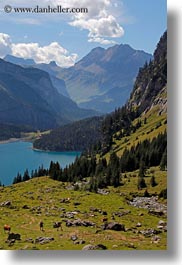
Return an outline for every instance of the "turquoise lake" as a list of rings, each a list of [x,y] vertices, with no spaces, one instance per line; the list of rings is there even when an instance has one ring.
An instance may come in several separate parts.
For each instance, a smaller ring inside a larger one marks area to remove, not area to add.
[[[62,168],[74,162],[75,158],[80,155],[80,152],[50,152],[36,151],[32,149],[32,143],[27,142],[21,142],[16,142],[10,143],[0,144],[0,178],[1,184],[8,185],[12,184],[14,178],[19,171],[22,175],[27,168],[31,174],[31,170],[39,169],[37,168],[42,165],[46,168],[48,168],[50,164],[51,160],[55,162],[59,162]]]

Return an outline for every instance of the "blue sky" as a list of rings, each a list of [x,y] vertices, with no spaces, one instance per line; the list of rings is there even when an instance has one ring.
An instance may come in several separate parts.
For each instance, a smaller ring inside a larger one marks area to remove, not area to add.
[[[1,11],[0,16],[0,58],[9,53],[19,57],[32,58],[37,62],[48,62],[54,59],[61,67],[67,67],[73,64],[84,56],[92,49],[99,46],[106,48],[115,44],[126,43],[137,49],[152,53],[153,52],[160,37],[167,28],[167,17],[166,0],[79,0],[23,0],[0,0],[0,7]],[[9,5],[13,7],[34,7],[39,4],[42,7],[62,5],[64,7],[83,7],[88,8],[88,14],[43,14],[13,13],[4,13],[4,6]]]

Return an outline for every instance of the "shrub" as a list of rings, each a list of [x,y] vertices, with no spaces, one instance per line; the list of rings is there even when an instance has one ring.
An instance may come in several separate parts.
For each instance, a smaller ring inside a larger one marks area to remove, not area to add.
[[[162,190],[161,191],[159,194],[159,198],[167,199],[167,188]]]

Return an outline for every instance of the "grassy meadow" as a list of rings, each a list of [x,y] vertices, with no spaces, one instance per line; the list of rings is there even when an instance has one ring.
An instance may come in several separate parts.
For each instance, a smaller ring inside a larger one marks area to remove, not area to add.
[[[0,249],[25,250],[49,250],[53,249],[64,250],[80,250],[86,245],[91,244],[93,245],[102,244],[109,250],[129,250],[133,249],[140,250],[162,250],[166,249],[167,243],[167,233],[163,231],[159,235],[161,241],[156,241],[151,237],[146,237],[138,231],[151,228],[156,230],[160,220],[166,221],[166,216],[158,217],[148,214],[148,209],[137,208],[128,204],[128,200],[135,196],[139,195],[143,196],[145,189],[138,191],[137,186],[137,177],[138,171],[127,173],[122,179],[123,186],[117,188],[109,187],[107,195],[92,193],[85,191],[77,191],[68,189],[70,185],[53,180],[48,177],[35,178],[28,181],[5,187],[0,187]],[[150,195],[159,194],[162,189],[166,188],[166,172],[160,170],[156,167],[148,170],[145,180],[147,184],[147,189]],[[79,219],[84,220],[88,220],[96,224],[92,227],[76,226],[67,227],[65,221],[66,217],[63,215],[74,211],[72,220]],[[126,231],[101,230],[105,216],[108,218],[108,222],[117,222],[125,225]],[[3,231],[4,224],[11,225],[11,233],[19,233],[21,236],[21,240],[17,240],[12,244],[7,241],[8,233]],[[45,244],[35,243],[35,239],[39,237],[53,237],[54,240]],[[63,231],[53,228],[53,222],[61,221],[62,225]],[[150,187],[150,176],[153,174],[158,185],[154,187]],[[40,220],[44,222],[44,231],[40,231],[39,224]],[[120,217],[114,213],[122,212],[127,213]],[[10,202],[10,206],[3,206],[3,202]],[[166,200],[161,199],[160,202],[166,205]],[[103,215],[103,211],[107,211],[107,216]],[[139,222],[142,227],[136,227]],[[71,237],[76,237],[75,242]]]

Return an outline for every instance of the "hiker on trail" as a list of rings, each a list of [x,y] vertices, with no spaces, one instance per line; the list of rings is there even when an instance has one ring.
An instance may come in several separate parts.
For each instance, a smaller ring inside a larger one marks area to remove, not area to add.
[[[43,221],[40,221],[39,225],[40,227],[40,231],[44,231],[43,227],[44,225]]]

